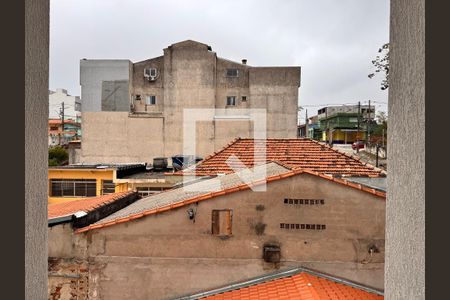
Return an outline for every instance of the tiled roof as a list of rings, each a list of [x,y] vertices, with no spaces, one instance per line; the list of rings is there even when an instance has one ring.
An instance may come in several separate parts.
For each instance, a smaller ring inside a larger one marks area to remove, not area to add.
[[[215,300],[228,299],[233,300],[237,299],[256,300],[282,300],[296,299],[301,300],[331,299],[336,300],[352,299],[359,300],[369,300],[384,299],[383,293],[345,280],[335,278],[302,268],[300,268],[291,272],[284,272],[288,274],[281,276],[266,276],[262,278],[257,278],[244,283],[234,285],[213,291],[185,297],[178,299],[202,299]]]
[[[207,200],[222,195],[248,189],[251,187],[289,177],[304,173],[316,176],[366,192],[382,198],[386,198],[386,193],[354,183],[348,181],[340,178],[334,178],[330,176],[307,170],[295,169],[291,170],[278,163],[271,162],[265,165],[259,165],[252,169],[254,175],[248,183],[243,183],[241,178],[246,170],[194,183],[183,188],[179,188],[170,190],[141,199],[128,206],[93,224],[83,228],[77,229],[77,233],[121,223],[144,217],[145,216],[162,212],[200,201]],[[216,184],[219,180],[220,185]]]
[[[127,192],[122,192],[96,197],[59,203],[52,204],[48,205],[48,219],[52,219],[72,215],[80,211],[86,212],[87,213],[101,207],[121,199],[135,193],[134,191],[125,191]]]
[[[264,140],[266,149],[266,160],[259,156],[254,159],[255,140],[238,138],[229,144],[221,150],[206,158],[195,166],[175,173],[177,175],[195,175],[199,176],[212,175],[223,173],[231,173],[234,171],[225,163],[231,155],[235,155],[245,166],[251,168],[255,164],[265,163],[267,161],[276,161],[293,168],[300,168],[304,170],[309,170],[325,174],[344,176],[367,176],[374,177],[385,176],[386,172],[371,165],[360,161],[359,158],[353,156],[332,148],[329,146],[310,139],[303,138],[293,139],[278,139],[256,140],[256,151],[264,151]]]
[[[49,125],[60,125],[62,124],[62,120],[60,119],[49,119],[48,121]],[[64,124],[80,125],[78,124],[81,124],[73,120],[69,119],[65,120],[64,119]]]

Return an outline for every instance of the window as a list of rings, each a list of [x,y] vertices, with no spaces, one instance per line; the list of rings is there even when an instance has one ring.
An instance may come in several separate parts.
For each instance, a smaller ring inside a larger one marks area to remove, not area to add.
[[[235,106],[236,104],[236,97],[234,96],[227,96],[227,101],[226,105],[229,106]]]
[[[231,235],[232,233],[232,210],[228,209],[223,209],[225,210],[213,210],[212,213],[212,234],[215,235],[224,236]]]
[[[138,101],[142,100],[141,99],[141,94],[140,96],[139,94],[135,96],[135,100]]]
[[[238,69],[227,69],[226,76],[229,77],[238,77],[239,74]]]
[[[165,190],[170,189],[170,187],[164,188],[166,187],[138,187],[136,188],[138,193],[141,197],[147,197],[154,194],[159,193]]]
[[[241,98],[242,102],[246,102],[247,101],[247,97],[246,96],[242,96]]]
[[[112,180],[102,180],[102,195],[110,194],[115,193],[115,185]]]
[[[156,96],[152,95],[148,96],[147,95],[146,104],[147,105],[156,105]]]
[[[91,197],[96,196],[96,179],[89,180],[81,179],[52,179],[50,182],[50,196],[55,197]]]

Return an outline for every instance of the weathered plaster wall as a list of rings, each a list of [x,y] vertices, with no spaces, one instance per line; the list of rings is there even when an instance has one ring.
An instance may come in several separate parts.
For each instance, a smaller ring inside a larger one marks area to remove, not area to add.
[[[164,299],[208,288],[212,288],[266,273],[273,272],[275,268],[303,265],[378,288],[383,288],[385,199],[309,175],[304,174],[270,183],[266,193],[246,191],[226,195],[191,205],[196,212],[195,223],[188,219],[185,207],[73,236],[70,248],[63,249],[56,244],[51,244],[50,253],[66,257],[90,258],[93,264],[90,292],[111,300],[124,295],[143,300],[151,295],[153,299]],[[233,209],[232,236],[224,239],[211,234],[211,213],[212,209]],[[278,242],[281,248],[281,264],[277,267],[262,260],[263,245],[268,242]],[[324,230],[313,230],[281,229],[279,223],[324,224],[328,227]],[[325,199],[325,205],[297,205],[284,203],[285,197]],[[375,244],[380,253],[369,254],[368,247]],[[69,233],[53,229],[56,236],[54,240],[59,241],[57,236]]]
[[[391,0],[391,7],[389,103],[388,149],[389,165],[387,212],[386,253],[386,276],[385,295],[386,299],[425,299],[425,293],[425,80],[425,0],[408,1],[404,0]],[[401,138],[409,131],[412,125],[415,129],[414,138],[407,139]]]
[[[81,162],[88,163],[120,163],[143,162],[152,162],[152,158],[158,156],[162,156],[164,150],[163,135],[163,118],[128,118],[128,112],[82,112],[83,124],[83,128],[82,153]]]
[[[73,300],[88,299],[89,283],[89,269],[88,262],[84,260],[70,259],[52,258],[48,260],[49,267],[48,292],[48,300]]]
[[[45,299],[47,294],[47,184],[48,148],[47,144],[48,126],[48,88],[49,38],[49,0],[36,1],[26,0],[25,5],[25,128],[25,240],[25,299]]]

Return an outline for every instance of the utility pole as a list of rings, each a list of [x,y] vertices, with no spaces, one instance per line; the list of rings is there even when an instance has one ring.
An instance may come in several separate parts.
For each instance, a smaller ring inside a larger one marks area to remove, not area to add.
[[[305,122],[306,120],[305,125],[305,135],[307,139],[309,137],[308,134],[309,136],[308,131],[308,112],[306,108],[306,118]]]
[[[368,114],[369,112],[367,127],[367,142],[371,141],[370,140],[370,133],[371,117],[371,102],[369,99],[369,103]]]
[[[376,146],[376,167],[380,166],[379,165],[379,143],[377,143]]]
[[[64,102],[61,103],[60,113],[62,128],[62,135],[60,132],[59,137],[59,139],[58,144],[61,145],[61,136],[64,136],[65,127],[64,124],[64,113],[65,115],[64,108]]]
[[[358,108],[357,125],[357,131],[356,140],[359,141],[360,122],[360,112],[361,108],[360,105],[360,101],[358,101]],[[358,154],[359,152],[359,146],[358,144],[356,148],[357,152]]]

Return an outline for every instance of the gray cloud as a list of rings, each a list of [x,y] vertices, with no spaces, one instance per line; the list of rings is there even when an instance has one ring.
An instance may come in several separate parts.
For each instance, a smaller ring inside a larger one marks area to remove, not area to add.
[[[310,116],[319,108],[312,105],[348,103],[371,100],[387,103],[387,92],[379,89],[380,78],[368,79],[367,75],[372,71],[371,62],[380,46],[389,40],[389,0],[315,0],[226,0],[134,0],[130,1],[114,0],[51,0],[50,42],[50,88],[67,88],[71,94],[79,95],[79,59],[84,58],[125,58],[136,61],[162,55],[162,49],[175,42],[187,39],[192,39],[209,44],[219,56],[238,61],[243,58],[248,58],[248,64],[257,66],[298,65],[302,67],[302,78],[300,90],[299,104],[307,107]],[[385,109],[385,104],[376,108]]]

